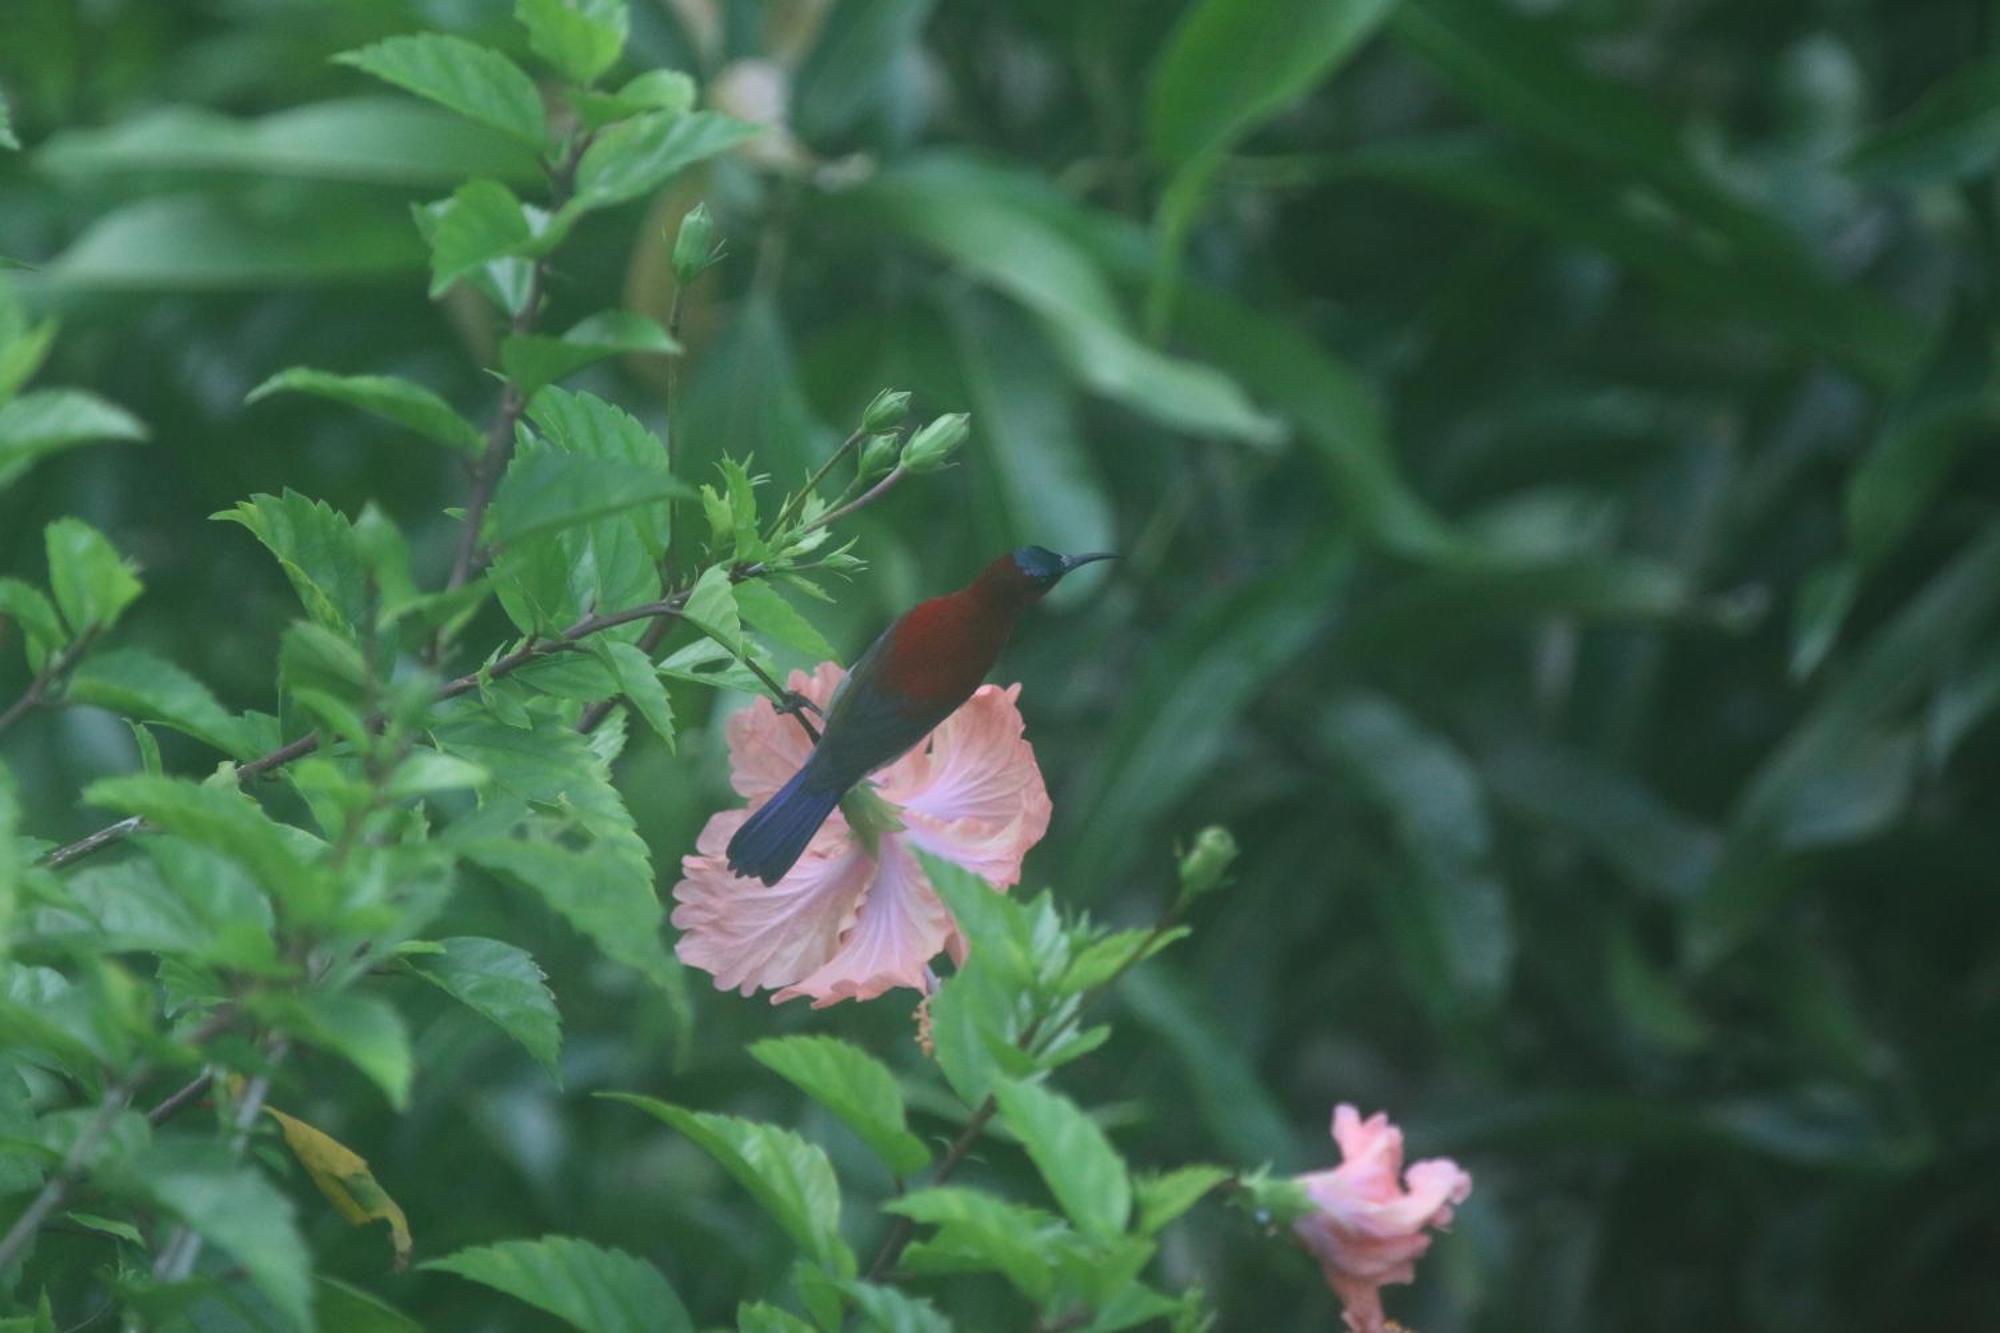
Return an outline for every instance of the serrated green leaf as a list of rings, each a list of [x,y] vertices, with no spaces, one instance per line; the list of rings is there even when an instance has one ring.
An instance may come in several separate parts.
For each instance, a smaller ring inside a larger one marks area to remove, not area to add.
[[[0,577],[0,616],[10,620],[23,633],[28,663],[31,670],[39,672],[53,655],[69,642],[69,636],[48,598],[38,589],[17,579]]]
[[[396,1009],[382,998],[345,991],[305,990],[285,999],[274,1015],[301,1038],[346,1059],[381,1089],[394,1109],[405,1109],[415,1068],[408,1031]]]
[[[424,1333],[422,1327],[413,1319],[369,1293],[340,1280],[321,1274],[314,1278],[314,1306],[318,1327],[325,1331],[339,1330],[343,1333]]]
[[[879,1061],[852,1044],[830,1037],[802,1035],[762,1040],[748,1047],[750,1055],[831,1111],[882,1159],[894,1174],[904,1178],[924,1169],[930,1155],[922,1142],[908,1131],[902,1096],[893,1074]]]
[[[737,1333],[814,1333],[815,1326],[802,1318],[764,1302],[739,1305],[737,1313]]]
[[[694,1333],[694,1324],[675,1291],[658,1270],[635,1256],[570,1237],[547,1236],[535,1241],[515,1240],[461,1250],[450,1256],[421,1265],[423,1269],[449,1272],[497,1290],[559,1318],[582,1333]]]
[[[1123,1232],[1131,1209],[1131,1185],[1123,1162],[1101,1129],[1069,1099],[1038,1085],[1000,1079],[992,1089],[1005,1124],[1017,1135],[1046,1183],[1077,1228],[1087,1236],[1106,1238]]]
[[[623,355],[674,355],[682,349],[655,320],[624,310],[606,310],[584,319],[559,338],[542,335],[515,334],[508,337],[502,345],[502,367],[524,397],[533,398],[543,387],[597,362]]]
[[[763,128],[717,112],[705,111],[682,114],[664,111],[651,113],[614,125],[598,136],[579,162],[573,198],[557,215],[560,221],[650,194],[687,167],[727,151],[763,132]]]
[[[862,1281],[850,1281],[843,1284],[843,1289],[853,1302],[860,1319],[859,1327],[872,1333],[952,1333],[953,1325],[927,1300],[909,1295],[893,1287]]]
[[[589,642],[589,649],[610,671],[617,683],[617,689],[654,731],[671,752],[676,746],[675,722],[670,700],[651,660],[636,645],[611,641],[597,635]]]
[[[344,375],[295,366],[270,377],[245,396],[249,404],[279,392],[300,392],[331,399],[393,422],[445,446],[476,457],[484,451],[485,439],[479,430],[455,412],[442,398],[418,385],[390,376]]]
[[[674,996],[684,987],[678,965],[661,942],[664,915],[645,866],[607,848],[594,847],[578,853],[545,843],[511,839],[481,841],[464,846],[468,859],[534,893],[611,958],[634,968]]]
[[[516,0],[515,16],[527,30],[530,48],[571,82],[585,86],[592,85],[617,62],[626,41],[630,19],[625,0]]]
[[[1079,952],[1061,978],[1061,989],[1070,993],[1082,993],[1103,985],[1121,972],[1157,954],[1191,933],[1190,927],[1181,926],[1159,931],[1142,928],[1120,930],[1093,941]]]
[[[712,1113],[696,1112],[636,1094],[606,1093],[608,1099],[627,1103],[668,1123],[703,1149],[737,1181],[816,1263],[843,1277],[856,1273],[855,1258],[839,1234],[841,1196],[833,1170],[823,1151],[791,1132],[776,1126]]]
[[[772,639],[799,652],[813,662],[838,660],[840,655],[812,623],[768,584],[753,579],[734,586],[734,599],[743,620]]]
[[[560,1016],[544,975],[529,953],[503,941],[473,937],[452,937],[439,941],[442,950],[408,959],[413,970],[495,1024],[525,1048],[560,1086],[559,1058],[561,1039]]]
[[[1153,1236],[1186,1212],[1213,1190],[1237,1174],[1229,1168],[1203,1164],[1194,1164],[1159,1173],[1146,1173],[1133,1178],[1133,1188],[1139,1212],[1138,1232],[1142,1235]]]
[[[394,37],[334,57],[336,62],[352,66],[510,136],[537,150],[543,147],[548,136],[541,97],[532,79],[502,54],[460,38],[433,33]]]
[[[296,901],[311,896],[319,879],[316,871],[294,851],[294,842],[285,829],[270,819],[256,803],[233,789],[141,774],[99,779],[84,790],[84,799],[94,805],[139,816],[152,824],[219,851],[237,861],[281,901]]]
[[[469,181],[426,213],[423,227],[431,252],[431,296],[436,299],[466,275],[481,271],[489,262],[518,253],[532,242],[533,232],[522,204],[507,187],[493,180]]]
[[[57,519],[44,530],[53,599],[73,635],[109,629],[143,589],[132,568],[103,535],[79,519]]]
[[[571,101],[584,123],[594,129],[649,112],[660,111],[683,115],[692,109],[696,96],[694,80],[679,70],[659,69],[637,75],[614,93],[578,89],[572,92]]]
[[[964,1187],[941,1186],[913,1191],[883,1204],[885,1210],[937,1228],[934,1234],[906,1251],[904,1266],[914,1273],[935,1274],[981,1271],[998,1272],[1037,1305],[1047,1302],[1053,1292],[1054,1272],[1048,1250],[1051,1237],[1063,1230],[1061,1222],[1050,1213]]]
[[[652,505],[660,505],[688,493],[686,487],[661,470],[613,459],[573,453],[532,442],[517,450],[486,515],[485,539],[499,545],[517,544],[541,534],[583,526],[593,520]]]
[[[743,652],[742,631],[735,586],[726,566],[716,565],[705,569],[690,592],[682,611],[682,617],[732,653],[739,655]]]
[[[313,623],[342,636],[352,635],[369,614],[366,569],[351,523],[329,506],[288,489],[281,497],[257,495],[213,516],[216,521],[236,523],[248,530],[276,557]]]
[[[38,390],[6,401],[7,388],[0,385],[0,488],[4,488],[41,457],[77,446],[104,441],[143,441],[149,437],[145,426],[132,414],[90,393],[72,389]]]
[[[71,701],[106,708],[139,720],[166,725],[204,742],[242,761],[256,755],[258,739],[249,725],[223,708],[204,684],[175,665],[140,649],[120,649],[92,655],[71,674],[64,696]]]

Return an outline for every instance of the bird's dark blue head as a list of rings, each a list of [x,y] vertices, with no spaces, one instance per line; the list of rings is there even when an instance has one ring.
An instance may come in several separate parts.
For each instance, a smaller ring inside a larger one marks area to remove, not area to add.
[[[1045,593],[1071,571],[1085,564],[1115,558],[1115,553],[1095,553],[1073,556],[1065,556],[1038,546],[1027,546],[1012,552],[1010,558],[1023,579],[1035,593]]]

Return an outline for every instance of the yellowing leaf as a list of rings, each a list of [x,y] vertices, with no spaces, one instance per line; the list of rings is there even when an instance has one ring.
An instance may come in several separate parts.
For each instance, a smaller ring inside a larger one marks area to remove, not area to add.
[[[388,1223],[398,1272],[408,1267],[413,1243],[405,1212],[377,1183],[366,1160],[319,1129],[268,1106],[263,1109],[278,1123],[287,1145],[321,1191],[345,1220],[359,1227],[380,1219]]]

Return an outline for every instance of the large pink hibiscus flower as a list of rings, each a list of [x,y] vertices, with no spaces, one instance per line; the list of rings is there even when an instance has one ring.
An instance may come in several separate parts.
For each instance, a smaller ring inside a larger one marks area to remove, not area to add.
[[[926,966],[942,951],[963,952],[952,916],[933,890],[915,853],[917,849],[959,864],[1002,890],[1019,881],[1024,855],[1046,832],[1052,808],[1016,703],[1019,688],[984,685],[920,745],[870,779],[905,827],[880,836],[872,854],[836,809],[797,863],[775,886],[736,876],[726,866],[725,846],[747,817],[793,775],[811,749],[798,725],[762,697],[728,721],[732,784],[749,806],[711,816],[673,891],[680,959],[713,975],[718,989],[775,990],[774,1003],[805,995],[819,1008],[844,999],[871,999],[894,987],[924,988]],[[809,676],[794,671],[789,687],[825,708],[845,672],[829,661]]]

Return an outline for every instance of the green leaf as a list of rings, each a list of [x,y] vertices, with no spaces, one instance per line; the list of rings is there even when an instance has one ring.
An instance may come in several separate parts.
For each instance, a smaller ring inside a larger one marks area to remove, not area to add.
[[[414,1067],[408,1031],[395,1007],[379,997],[308,989],[288,998],[279,1008],[279,1017],[301,1038],[343,1057],[379,1086],[395,1110],[406,1109]]]
[[[671,703],[652,661],[636,645],[608,640],[600,635],[589,640],[588,648],[612,673],[617,682],[618,690],[654,731],[671,752],[676,747],[676,729]]]
[[[1122,1160],[1097,1124],[1066,1097],[1037,1085],[1001,1079],[992,1089],[1005,1125],[1016,1134],[1047,1185],[1077,1228],[1087,1236],[1106,1238],[1123,1232],[1131,1210],[1131,1184]]]
[[[735,585],[728,568],[722,565],[713,565],[703,571],[689,595],[682,612],[682,618],[694,625],[709,637],[739,656],[745,651]]]
[[[999,1273],[1037,1305],[1047,1302],[1054,1289],[1054,1272],[1048,1251],[1050,1236],[1062,1229],[1058,1219],[1046,1212],[964,1187],[943,1186],[916,1190],[883,1203],[884,1210],[936,1228],[936,1233],[906,1250],[903,1266],[913,1273],[930,1274],[988,1271]]]
[[[450,1256],[420,1265],[424,1269],[448,1272],[498,1290],[559,1318],[582,1333],[693,1333],[694,1325],[678,1295],[657,1269],[635,1256],[570,1237],[547,1236],[535,1241],[515,1240],[461,1250]]]
[[[861,1281],[850,1281],[843,1284],[843,1289],[854,1303],[860,1318],[859,1327],[872,1333],[952,1333],[953,1325],[927,1300],[909,1295],[893,1287]]]
[[[1232,1169],[1204,1164],[1193,1164],[1165,1172],[1140,1175],[1132,1181],[1140,1215],[1138,1229],[1140,1235],[1153,1236],[1186,1212],[1213,1190],[1236,1174]]]
[[[122,180],[135,174],[184,173],[202,178],[225,174],[257,180],[279,178],[420,188],[455,185],[468,177],[493,177],[523,184],[541,177],[535,154],[514,140],[442,110],[398,97],[371,94],[286,108],[254,119],[236,119],[202,107],[164,106],[119,119],[100,128],[66,128],[51,136],[36,153],[36,167],[75,180],[93,177]],[[331,212],[329,233],[356,220],[350,204]],[[407,244],[407,217],[387,206],[377,216],[397,225]]]
[[[88,952],[141,952],[190,958],[199,962],[260,975],[280,975],[287,971],[272,941],[272,913],[268,902],[242,871],[215,852],[171,836],[155,835],[146,842],[147,856],[106,865],[92,865],[73,872],[65,879],[66,898],[60,906],[39,911],[16,937]]]
[[[50,658],[69,642],[69,636],[48,598],[38,589],[17,579],[0,577],[0,616],[11,620],[24,634],[28,663],[31,670],[39,672]]]
[[[320,881],[315,869],[299,856],[289,830],[271,820],[256,803],[234,789],[151,775],[129,775],[98,780],[84,790],[84,799],[94,805],[139,816],[150,823],[220,852],[243,865],[281,904],[309,900]]]
[[[1183,12],[1150,70],[1147,105],[1150,148],[1161,161],[1175,164],[1226,151],[1246,134],[1305,93],[1374,31],[1398,0],[1203,0]]]
[[[855,1258],[839,1234],[841,1195],[833,1170],[823,1151],[791,1132],[776,1126],[712,1113],[696,1112],[636,1094],[606,1093],[607,1099],[628,1103],[666,1122],[701,1147],[740,1184],[814,1262],[842,1277],[856,1273]]]
[[[543,387],[588,366],[613,357],[628,355],[675,355],[682,349],[656,321],[626,310],[606,310],[584,319],[559,338],[537,335],[511,334],[502,345],[502,367],[524,396],[531,399]]]
[[[516,0],[515,17],[527,30],[530,48],[568,80],[582,86],[592,85],[619,60],[628,34],[629,14],[625,0]]]
[[[814,1333],[815,1326],[799,1317],[767,1303],[741,1304],[737,1312],[737,1333]]]
[[[693,78],[678,70],[656,69],[635,76],[614,93],[572,89],[570,101],[584,123],[594,129],[649,112],[663,111],[678,115],[690,112],[697,97]]]
[[[467,182],[446,199],[428,210],[421,224],[431,251],[432,279],[429,292],[434,299],[448,290],[460,279],[483,269],[489,262],[519,253],[534,239],[528,216],[511,190],[496,181],[480,179]]]
[[[1382,901],[1394,936],[1409,960],[1420,995],[1442,1014],[1491,1012],[1503,1000],[1516,955],[1511,907],[1494,863],[1493,833],[1482,786],[1475,769],[1447,740],[1427,731],[1388,699],[1356,694],[1334,702],[1323,716],[1322,735],[1357,787],[1386,815],[1402,853],[1396,869],[1384,874]]]
[[[772,639],[799,652],[811,661],[839,660],[840,655],[812,623],[768,584],[755,580],[747,580],[733,587],[733,598],[743,620]]]
[[[211,195],[181,195],[138,200],[98,216],[58,257],[37,271],[37,278],[56,292],[128,292],[257,290],[308,283],[347,283],[422,266],[425,252],[403,209],[386,204],[315,210],[302,216],[266,218],[232,206]]]
[[[762,1040],[749,1047],[750,1055],[831,1111],[874,1151],[897,1177],[913,1176],[928,1164],[930,1155],[923,1143],[908,1131],[902,1096],[893,1074],[881,1062],[854,1045],[831,1037],[803,1035]]]
[[[1207,365],[1170,358],[1135,336],[1104,273],[1083,249],[1004,190],[996,179],[939,157],[884,171],[850,195],[877,222],[930,246],[971,276],[1019,302],[1040,318],[1051,340],[1079,382],[1139,414],[1175,429],[1272,447],[1284,438],[1283,425],[1257,411],[1233,381]]]
[[[578,853],[546,843],[512,839],[480,841],[463,848],[468,859],[536,894],[609,957],[634,968],[674,995],[682,986],[678,965],[660,941],[664,914],[644,866],[607,848],[597,846]]]
[[[451,937],[440,941],[443,952],[425,954],[408,959],[413,970],[482,1015],[522,1045],[560,1086],[560,1016],[541,970],[527,951],[501,941],[474,937]]]
[[[171,1214],[234,1260],[275,1308],[285,1329],[304,1330],[311,1327],[311,1256],[298,1233],[292,1202],[255,1167],[238,1164],[222,1145],[195,1140],[162,1140],[105,1172],[114,1187],[147,1200]]]
[[[729,150],[763,132],[762,128],[713,111],[686,113],[654,112],[614,125],[598,136],[579,162],[573,198],[559,213],[558,230],[564,220],[652,193],[685,168]]]
[[[1916,105],[1857,143],[1846,161],[1846,170],[1859,179],[1879,185],[1919,186],[1973,179],[1987,174],[2000,159],[2000,61],[1988,59],[1966,66],[1928,88]]]
[[[277,559],[312,622],[345,637],[367,622],[369,596],[365,566],[352,525],[345,517],[324,503],[287,490],[281,498],[260,494],[212,516],[216,521],[237,523],[252,533]]]
[[[510,136],[539,151],[548,136],[542,102],[533,80],[502,54],[462,39],[433,32],[395,37],[333,57],[336,62],[352,66]]]
[[[21,145],[12,125],[10,107],[4,92],[0,92],[0,148],[16,151],[20,151]]]
[[[250,725],[221,707],[207,687],[177,666],[142,650],[121,649],[95,654],[83,662],[69,677],[65,696],[69,701],[107,708],[133,718],[167,725],[243,761],[253,757],[259,741]]]
[[[53,389],[27,393],[7,402],[5,388],[0,386],[0,489],[5,487],[43,456],[89,443],[114,440],[139,441],[147,439],[146,427],[128,412],[92,394],[72,389]]]
[[[820,142],[848,133],[871,111],[889,101],[894,93],[895,65],[912,51],[936,0],[844,0],[827,10],[816,41],[797,73],[791,101],[790,120],[809,141]]]
[[[659,505],[690,492],[665,471],[608,458],[579,454],[531,442],[523,442],[504,475],[486,517],[485,538],[496,545],[517,544],[539,534],[579,527],[596,519],[647,506]]]
[[[80,519],[55,520],[44,530],[53,599],[74,636],[111,628],[127,606],[140,595],[142,588],[130,564],[122,558],[106,538]]]
[[[423,1333],[423,1329],[416,1321],[369,1293],[333,1277],[317,1274],[314,1279],[314,1304],[317,1326],[322,1330],[339,1330],[343,1333]]]
[[[1148,928],[1136,928],[1116,931],[1095,940],[1079,951],[1061,978],[1061,989],[1067,993],[1084,993],[1105,984],[1118,974],[1157,954],[1192,933],[1189,927],[1181,926],[1159,931]]]
[[[359,375],[349,376],[296,366],[270,377],[248,394],[245,401],[252,404],[278,392],[301,392],[343,403],[400,425],[430,440],[477,458],[486,448],[483,434],[431,391],[395,377]]]

